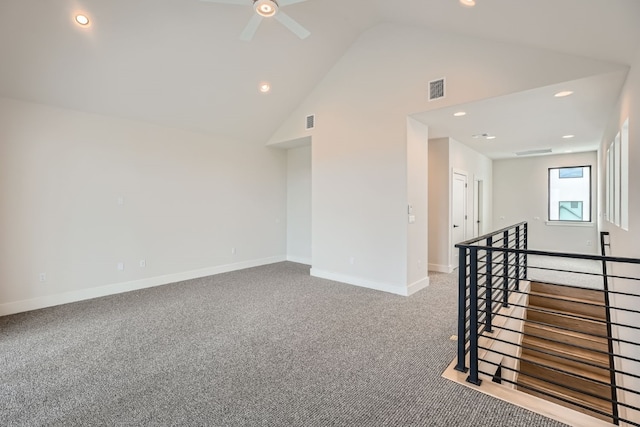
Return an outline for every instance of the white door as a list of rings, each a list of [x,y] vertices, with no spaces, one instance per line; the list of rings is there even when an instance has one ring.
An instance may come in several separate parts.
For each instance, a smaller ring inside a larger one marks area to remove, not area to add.
[[[466,222],[467,216],[466,212],[467,176],[459,173],[454,173],[453,177],[452,200],[452,241],[453,245],[463,241],[466,239]],[[454,263],[454,267],[458,267],[458,249],[453,246],[453,254],[452,259]]]

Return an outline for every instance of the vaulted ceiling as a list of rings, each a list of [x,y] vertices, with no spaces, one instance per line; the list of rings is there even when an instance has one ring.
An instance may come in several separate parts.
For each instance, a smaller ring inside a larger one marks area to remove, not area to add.
[[[238,39],[240,33],[254,12],[251,8],[191,0],[1,0],[0,12],[0,96],[222,135],[241,141],[265,142],[364,31],[380,23],[388,22],[419,26],[512,44],[520,44],[629,65],[640,46],[640,2],[636,0],[478,0],[474,8],[464,8],[455,0],[311,0],[287,6],[285,12],[311,31],[311,36],[302,41],[277,22],[265,20],[250,43]],[[75,25],[72,18],[79,11],[90,16],[91,23],[86,29]],[[270,81],[273,90],[267,95],[259,93],[258,86],[261,81]]]

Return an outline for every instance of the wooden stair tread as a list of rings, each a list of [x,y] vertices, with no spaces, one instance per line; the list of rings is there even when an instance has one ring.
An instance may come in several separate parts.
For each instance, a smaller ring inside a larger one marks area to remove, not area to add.
[[[604,301],[596,301],[561,295],[553,295],[545,293],[529,292],[529,305],[543,308],[547,307],[554,310],[559,310],[592,317],[604,320],[606,317],[606,306]]]
[[[577,316],[569,312],[564,311],[547,309],[530,305],[527,310],[526,318],[530,321],[540,322],[552,326],[564,327],[572,330],[576,330],[583,333],[589,333],[606,337],[607,335],[607,327],[603,320],[584,315]]]
[[[588,349],[584,349],[572,346],[569,344],[561,344],[550,342],[546,340],[533,337],[525,337],[522,344],[523,346],[522,354],[532,351],[541,350],[546,351],[561,357],[571,357],[578,360],[596,364],[603,369],[608,369],[609,365],[609,358],[608,354],[602,353]],[[548,354],[538,352],[535,354]]]
[[[595,412],[585,408],[580,407],[553,397],[549,396],[548,395],[524,388],[518,387],[519,391],[526,393],[557,404],[582,413],[605,421],[611,423],[613,418],[610,416],[606,416]],[[603,411],[602,412],[610,413],[613,411],[611,409],[602,407],[603,408],[594,407],[594,409]]]
[[[549,387],[561,393],[579,398],[586,396],[606,401],[611,398],[611,389],[610,385],[598,383],[591,379],[582,378],[571,374],[558,372],[546,367],[540,366],[527,361],[522,361],[520,366],[522,378],[531,377],[549,382]],[[561,385],[553,384],[554,382]]]
[[[604,295],[603,290],[598,290],[587,288],[583,288],[567,286],[562,286],[538,282],[531,282],[531,286],[530,288],[531,292],[553,295],[556,296],[561,295],[570,298],[577,298],[583,300],[604,303]]]
[[[600,300],[595,300],[583,298],[579,298],[574,296],[551,294],[544,292],[530,291],[529,294],[531,296],[538,296],[543,297],[550,300],[557,300],[574,302],[583,304],[594,305],[600,307],[606,307],[605,304],[604,299]]]
[[[550,296],[546,294],[530,293],[529,298],[529,306],[538,308],[551,310],[557,312],[563,312],[599,320],[606,320],[606,305],[599,303],[566,297],[562,297]]]
[[[543,338],[548,337],[558,338],[558,340],[568,344],[582,342],[586,342],[594,346],[594,349],[602,349],[602,351],[608,351],[608,340],[603,337],[591,335],[576,331],[570,331],[551,326],[539,324],[525,323],[525,335],[531,335],[533,334]]]
[[[539,391],[541,398],[550,399],[544,392],[556,397],[565,399],[573,403],[581,404],[585,406],[599,410],[608,414],[612,414],[612,407],[611,402],[598,398],[570,390],[566,389],[560,389],[556,386],[545,381],[526,376],[522,376],[518,378],[518,389],[533,395],[535,390]],[[591,415],[595,415],[595,413],[581,408],[581,412],[585,412]],[[561,405],[567,406],[567,402],[559,401]],[[532,388],[532,390],[520,386],[527,386]]]
[[[535,354],[531,352],[524,352],[521,356],[521,363],[526,362],[540,364],[535,366],[555,372],[559,375],[566,375],[570,376],[570,374],[581,375],[592,380],[604,383],[609,392],[611,387],[608,385],[610,381],[610,375],[603,374],[607,371],[601,371],[602,373],[598,373],[582,369],[573,365],[569,365],[557,359],[547,358],[545,354],[539,353]],[[557,369],[566,372],[559,372],[554,369]]]
[[[558,315],[582,321],[589,322],[606,325],[604,322],[606,319],[583,314],[577,314],[569,311],[553,309],[548,308],[543,306],[539,306],[530,304],[528,308],[540,313],[554,315]],[[552,311],[552,314],[547,312]]]

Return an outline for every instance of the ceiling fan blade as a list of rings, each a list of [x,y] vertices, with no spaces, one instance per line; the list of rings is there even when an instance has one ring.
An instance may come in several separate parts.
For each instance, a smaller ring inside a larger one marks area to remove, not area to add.
[[[304,39],[310,35],[309,31],[288,15],[280,10],[275,16],[275,18],[291,31],[295,34],[301,39]]]
[[[300,3],[306,1],[308,0],[278,0],[278,5],[282,7],[297,3]]]
[[[241,34],[240,39],[244,41],[251,41],[257,30],[259,26],[262,21],[263,17],[257,14],[254,14]]]
[[[253,5],[253,0],[201,0],[199,1],[223,4],[241,5],[246,6]]]

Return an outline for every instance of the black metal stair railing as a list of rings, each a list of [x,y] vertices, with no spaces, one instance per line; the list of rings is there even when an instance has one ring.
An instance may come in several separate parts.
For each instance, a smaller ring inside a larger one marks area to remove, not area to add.
[[[603,259],[602,264],[604,295],[606,310],[607,334],[607,342],[609,354],[609,362],[611,369],[610,374],[610,378],[612,402],[612,416],[615,424],[619,425],[619,414],[617,402],[617,381],[616,376],[613,338],[613,333],[612,328],[609,289],[607,267],[607,261]],[[610,233],[603,230],[600,234],[600,247],[602,256],[606,256],[606,248],[611,246],[608,237],[609,239]]]
[[[613,257],[605,254],[607,232],[601,235],[602,255],[574,254],[532,250],[528,249],[528,226],[525,221],[456,245],[459,252],[458,278],[459,282],[458,335],[456,370],[468,373],[468,382],[481,386],[482,378],[497,379],[502,383],[581,411],[616,424],[640,426],[640,344],[640,273],[640,259]],[[548,308],[530,307],[521,297],[549,300],[552,306],[567,303],[567,298],[558,295],[583,291],[587,282],[600,283],[589,290],[594,294],[602,294],[603,302],[594,303],[582,300],[568,302],[584,306],[586,310],[606,310],[602,319]],[[538,278],[547,273],[569,279],[565,282],[544,280],[544,285],[555,290],[549,295],[531,294],[530,274],[538,282],[543,282]],[[578,354],[589,351],[596,355],[594,359],[608,359],[608,365],[602,366],[583,357],[551,350],[554,344],[570,348]],[[547,328],[583,338],[585,342],[570,342],[554,336],[537,336],[534,331]],[[513,366],[530,365],[534,370],[526,373],[495,361],[508,358],[519,361]],[[546,320],[537,320],[535,313],[559,317],[563,321],[553,326]],[[596,269],[581,271],[564,265],[582,262]],[[521,338],[513,342],[502,338],[501,331]],[[594,331],[580,331],[574,324],[592,325]],[[575,365],[587,372],[602,372],[602,375],[585,374],[572,370]],[[521,322],[526,326],[515,328],[507,326],[510,320]],[[547,371],[558,375],[548,378],[538,373]],[[567,375],[576,383],[564,382],[561,375]],[[550,391],[552,387],[562,389],[566,394]],[[603,397],[599,392],[610,388],[610,393]],[[501,350],[495,348],[494,343],[504,344]],[[590,342],[602,342],[602,348]],[[511,380],[504,374],[511,371]],[[596,268],[601,262],[602,270]]]
[[[484,332],[491,332],[497,306],[508,307],[510,293],[519,289],[520,280],[527,276],[527,261],[526,252],[518,253],[507,252],[511,249],[527,249],[528,236],[528,227],[526,222],[520,223],[456,245],[459,251],[459,261],[458,272],[459,276],[458,348],[457,363],[455,369],[462,372],[468,372],[465,362],[467,351],[470,355],[468,381],[477,385],[481,383],[478,370],[478,337]],[[480,248],[486,253],[479,260],[485,265],[485,274],[478,272],[478,252]],[[485,309],[479,314],[479,288],[484,291],[481,295],[481,302]],[[501,283],[496,296],[493,292],[494,287],[486,284]],[[470,327],[470,325],[479,325],[479,327]],[[494,298],[500,299],[499,304]]]

